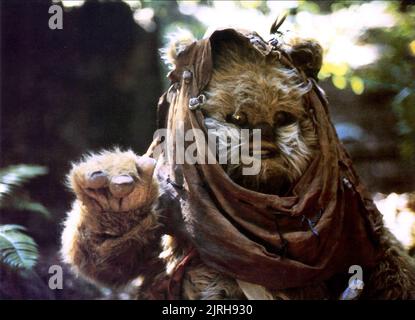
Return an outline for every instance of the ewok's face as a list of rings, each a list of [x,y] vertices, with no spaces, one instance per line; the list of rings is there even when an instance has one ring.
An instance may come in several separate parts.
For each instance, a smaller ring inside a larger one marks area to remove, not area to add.
[[[243,186],[261,192],[277,194],[285,194],[307,168],[316,151],[318,143],[314,126],[303,105],[303,96],[308,90],[295,71],[286,68],[275,58],[265,57],[251,48],[245,48],[233,43],[223,45],[217,49],[215,54],[213,75],[206,92],[207,100],[202,109],[206,117],[205,124],[210,129],[215,129],[224,136],[218,139],[219,143],[229,143],[225,135],[232,136],[232,130],[243,128],[261,130],[261,150],[250,150],[261,158],[261,169],[258,175],[242,175],[243,164],[227,164],[223,167],[232,179]]]

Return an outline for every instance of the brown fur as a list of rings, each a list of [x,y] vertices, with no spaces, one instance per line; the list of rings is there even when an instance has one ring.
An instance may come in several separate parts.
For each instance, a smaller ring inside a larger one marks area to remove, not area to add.
[[[185,255],[187,246],[171,236],[162,236],[163,228],[154,209],[156,205],[159,187],[156,178],[140,167],[138,157],[131,151],[113,151],[90,156],[74,166],[69,175],[69,184],[77,198],[67,219],[62,237],[62,254],[64,261],[73,265],[75,271],[100,284],[118,287],[140,277],[144,278],[138,298],[148,298],[147,291],[155,279],[160,279],[170,274]],[[294,73],[285,69],[275,61],[269,61],[249,50],[228,43],[216,56],[214,72],[206,93],[208,98],[203,110],[212,126],[221,126],[230,130],[235,127],[266,128],[270,133],[262,138],[264,142],[273,146],[277,151],[273,157],[264,159],[260,174],[250,179],[242,179],[239,166],[225,167],[231,178],[249,188],[279,194],[289,192],[290,187],[304,172],[316,151],[317,141],[312,123],[303,107],[302,95],[308,90]],[[382,299],[397,298],[413,298],[415,284],[413,263],[392,235],[386,229],[381,229],[384,256],[379,265],[366,276],[365,297]],[[196,259],[187,267],[182,286],[182,299],[244,299],[245,295],[236,280],[208,267],[201,261]],[[337,298],[340,292],[331,290],[325,282],[314,286],[273,292],[266,291],[266,297],[276,299],[320,299]],[[134,188],[122,197],[115,197],[111,190],[111,177],[127,174],[134,178]],[[94,182],[91,174],[98,171],[104,172],[107,178],[102,184]],[[244,115],[244,123],[232,121],[232,115]],[[289,123],[281,122],[280,111],[289,116]],[[341,291],[348,284],[344,283]]]
[[[303,106],[303,101],[302,97],[308,90],[307,86],[302,82],[296,73],[283,67],[277,60],[264,59],[262,55],[249,48],[245,48],[232,43],[227,43],[219,48],[215,61],[215,66],[211,81],[207,89],[207,103],[202,107],[205,115],[218,121],[216,126],[222,128],[222,132],[226,133],[226,128],[236,128],[261,129],[262,133],[262,144],[276,149],[276,154],[270,158],[262,159],[260,173],[256,176],[242,176],[242,165],[225,165],[225,171],[236,181],[248,188],[264,192],[281,194],[287,190],[304,172],[312,158],[317,144],[317,137],[311,121]],[[232,116],[243,117],[243,124],[232,120]]]
[[[123,285],[146,269],[157,258],[158,244],[161,226],[158,222],[156,213],[152,210],[153,204],[158,195],[158,186],[156,181],[144,173],[141,175],[140,182],[135,184],[135,188],[121,201],[113,196],[108,189],[108,182],[103,182],[103,186],[90,187],[88,179],[91,173],[98,170],[106,172],[109,177],[127,173],[135,177],[139,177],[136,166],[138,158],[132,151],[122,152],[117,149],[112,152],[105,152],[87,157],[81,163],[74,166],[68,177],[69,185],[76,194],[78,199],[74,203],[64,224],[65,228],[62,234],[62,247],[61,251],[63,260],[74,267],[74,271],[98,283],[113,286]]]

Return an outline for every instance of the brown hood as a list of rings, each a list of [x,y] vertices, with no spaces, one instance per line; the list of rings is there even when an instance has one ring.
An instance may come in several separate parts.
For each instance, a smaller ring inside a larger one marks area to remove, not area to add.
[[[349,157],[339,140],[329,118],[325,97],[315,82],[294,66],[286,50],[278,47],[273,47],[255,34],[229,29],[215,31],[209,38],[195,42],[179,55],[177,67],[169,75],[173,85],[167,93],[162,96],[159,106],[159,124],[168,128],[173,137],[180,123],[184,123],[184,130],[199,128],[206,131],[201,110],[189,110],[189,100],[201,94],[210,80],[212,69],[212,48],[217,38],[236,37],[259,50],[264,55],[272,54],[281,55],[280,61],[288,67],[296,69],[314,87],[305,97],[305,107],[313,119],[319,139],[320,151],[307,170],[295,186],[291,195],[284,197],[251,191],[236,184],[230,179],[219,164],[178,165],[168,161],[168,156],[164,154],[158,158],[158,170],[166,173],[176,187],[177,196],[181,201],[181,216],[172,220],[174,230],[189,239],[207,265],[235,278],[265,286],[271,289],[281,289],[302,286],[322,281],[339,272],[347,273],[350,265],[373,266],[378,256],[378,231],[382,223],[381,216],[367,195],[354,171]],[[186,77],[182,76],[186,70]]]

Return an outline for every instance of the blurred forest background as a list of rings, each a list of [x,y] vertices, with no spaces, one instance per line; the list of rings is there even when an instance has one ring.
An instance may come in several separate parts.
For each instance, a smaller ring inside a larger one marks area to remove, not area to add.
[[[1,0],[1,60],[0,253],[0,299],[89,299],[128,298],[128,294],[95,287],[73,277],[65,265],[63,290],[48,289],[49,265],[60,264],[58,252],[62,220],[73,198],[64,185],[64,179],[72,161],[78,160],[83,153],[117,145],[142,153],[151,141],[156,121],[155,107],[159,97],[168,84],[165,77],[167,71],[160,61],[158,49],[166,42],[166,34],[179,28],[188,29],[201,38],[207,29],[222,26],[241,27],[258,31],[267,41],[269,28],[276,17],[285,10],[291,13],[281,29],[285,36],[299,36],[317,38],[325,48],[325,61],[319,76],[321,84],[329,97],[331,114],[339,135],[352,155],[357,171],[375,198],[388,224],[407,248],[413,250],[415,227],[415,95],[415,1],[191,1],[98,1]],[[49,7],[53,4],[64,7],[63,30],[48,29]]]

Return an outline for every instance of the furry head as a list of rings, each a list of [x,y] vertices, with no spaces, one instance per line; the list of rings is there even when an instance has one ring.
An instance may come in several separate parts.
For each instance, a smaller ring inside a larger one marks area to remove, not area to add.
[[[237,135],[240,128],[261,129],[261,150],[250,150],[261,158],[261,169],[259,175],[242,175],[243,163],[223,165],[226,172],[234,181],[249,189],[266,193],[285,194],[304,172],[313,158],[317,144],[316,132],[309,115],[304,108],[303,96],[312,88],[302,80],[297,72],[281,64],[275,56],[265,56],[235,39],[217,39],[214,44],[212,77],[205,91],[207,100],[202,109],[205,116],[205,126],[218,132],[223,136],[218,136],[219,149],[227,149],[230,157],[231,147],[227,137]],[[307,73],[317,74],[321,66],[322,49],[316,41],[294,39],[289,51],[295,63]],[[179,54],[189,45],[194,42],[194,38],[188,33],[182,31],[170,38],[171,42],[163,51],[165,60],[173,67]]]

